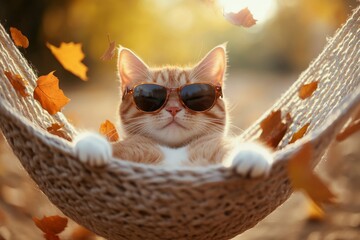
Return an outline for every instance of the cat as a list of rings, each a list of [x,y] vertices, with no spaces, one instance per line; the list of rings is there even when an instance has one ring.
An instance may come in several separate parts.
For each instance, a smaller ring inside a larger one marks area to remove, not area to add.
[[[94,167],[106,165],[111,156],[121,159],[135,162],[169,167],[188,166],[203,166],[220,163],[227,167],[233,167],[237,173],[250,177],[257,177],[267,175],[270,170],[273,160],[272,152],[267,148],[258,142],[242,142],[237,138],[227,136],[228,126],[228,113],[225,100],[222,95],[227,64],[226,47],[224,44],[215,47],[197,64],[193,67],[184,68],[169,66],[158,68],[150,68],[137,56],[131,50],[119,46],[117,67],[121,86],[120,91],[121,100],[119,110],[121,135],[123,139],[114,143],[110,143],[101,135],[89,132],[78,135],[74,141],[74,149],[80,160]]]

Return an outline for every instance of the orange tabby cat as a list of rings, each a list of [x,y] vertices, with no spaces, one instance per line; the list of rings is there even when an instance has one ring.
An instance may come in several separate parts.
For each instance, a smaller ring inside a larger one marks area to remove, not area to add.
[[[222,95],[227,61],[225,46],[221,45],[211,50],[198,64],[191,68],[172,67],[154,68],[149,67],[129,49],[120,47],[118,59],[118,71],[121,84],[120,123],[122,140],[111,145],[100,135],[93,133],[80,134],[75,141],[75,150],[82,161],[94,166],[106,164],[111,155],[121,159],[148,164],[154,164],[165,166],[208,165],[214,163],[222,163],[226,166],[234,165],[238,173],[254,177],[266,174],[269,172],[273,159],[271,153],[264,147],[257,143],[242,143],[237,139],[231,138],[226,135],[228,122],[226,103]]]

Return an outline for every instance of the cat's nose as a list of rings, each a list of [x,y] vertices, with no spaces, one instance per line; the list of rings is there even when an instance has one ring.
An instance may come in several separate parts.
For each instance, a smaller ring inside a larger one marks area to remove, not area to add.
[[[167,107],[165,110],[169,112],[172,116],[174,116],[179,112],[181,111],[181,108],[177,107]]]

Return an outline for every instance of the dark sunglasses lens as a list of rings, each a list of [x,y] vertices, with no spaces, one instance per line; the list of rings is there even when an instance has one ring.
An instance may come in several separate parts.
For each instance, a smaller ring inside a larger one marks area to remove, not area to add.
[[[194,111],[199,111],[199,112],[208,110],[213,106],[214,102],[216,99],[216,93],[215,89],[212,85],[206,84],[192,84],[183,87],[180,92],[180,96],[184,104],[190,109]]]
[[[152,84],[143,84],[135,87],[133,91],[133,95],[134,101],[138,108],[146,112],[152,112],[157,110],[161,108],[164,104],[166,100],[167,95],[167,91],[166,88],[158,85]]]

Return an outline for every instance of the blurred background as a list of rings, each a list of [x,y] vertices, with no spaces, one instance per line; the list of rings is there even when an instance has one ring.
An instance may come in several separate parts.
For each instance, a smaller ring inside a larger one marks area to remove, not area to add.
[[[97,130],[101,122],[108,119],[115,123],[117,118],[116,112],[118,101],[118,83],[116,73],[116,57],[110,61],[101,61],[100,58],[109,45],[108,39],[133,50],[139,56],[150,66],[195,64],[214,46],[227,42],[229,63],[226,96],[229,100],[233,118],[234,131],[238,133],[258,117],[295,81],[297,77],[321,51],[329,38],[346,20],[353,9],[359,5],[358,0],[133,0],[129,1],[107,0],[0,0],[0,23],[8,30],[11,26],[20,29],[29,39],[30,47],[25,50],[21,50],[40,76],[55,70],[62,89],[72,101],[65,107],[64,112],[78,128]],[[239,237],[239,239],[360,239],[360,194],[354,182],[360,184],[359,151],[356,146],[358,135],[333,147],[328,165],[321,170],[344,199],[343,205],[329,209],[327,217],[319,222],[308,222],[306,202],[300,194],[295,194],[282,207],[260,224]],[[0,238],[9,239],[42,239],[41,234],[32,223],[31,217],[36,216],[61,214],[40,192],[25,173],[7,145],[0,139]],[[84,82],[62,68],[45,45],[47,41],[57,47],[62,42],[80,42],[85,55],[84,63],[89,67],[88,75],[89,81]],[[223,18],[223,12],[236,12],[247,6],[258,21],[256,25],[250,28],[244,28],[232,25]],[[76,239],[72,234],[77,225],[71,222],[67,232],[61,236],[65,239]],[[347,158],[346,164],[334,164],[340,161],[330,160]]]

